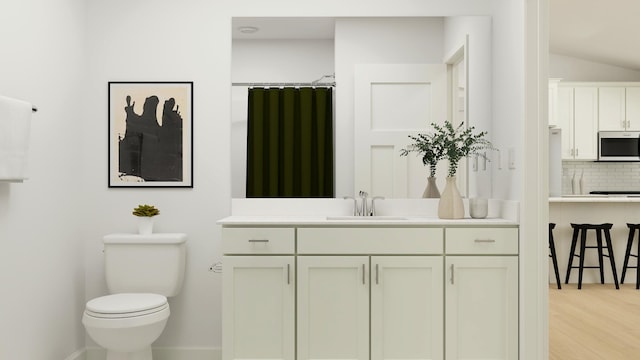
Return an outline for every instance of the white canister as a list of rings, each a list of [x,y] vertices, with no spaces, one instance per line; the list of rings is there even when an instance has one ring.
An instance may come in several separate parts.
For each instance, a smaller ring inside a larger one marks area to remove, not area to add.
[[[469,213],[472,218],[481,219],[486,218],[488,214],[488,199],[484,198],[469,198]]]

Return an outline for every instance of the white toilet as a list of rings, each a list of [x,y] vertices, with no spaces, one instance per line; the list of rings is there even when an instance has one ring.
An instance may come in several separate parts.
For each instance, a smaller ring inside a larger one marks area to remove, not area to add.
[[[159,233],[147,235],[127,234],[112,234],[104,237],[104,260],[106,281],[110,295],[88,300],[82,321],[88,334],[95,342],[107,350],[107,360],[152,360],[151,345],[163,331],[170,313],[167,297],[175,296],[180,292],[184,277],[186,258],[186,234],[167,234]]]

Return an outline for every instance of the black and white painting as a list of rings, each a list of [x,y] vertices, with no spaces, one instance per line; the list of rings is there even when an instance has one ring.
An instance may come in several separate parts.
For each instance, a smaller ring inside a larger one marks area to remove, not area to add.
[[[109,82],[109,187],[193,187],[192,174],[192,140],[193,82]]]

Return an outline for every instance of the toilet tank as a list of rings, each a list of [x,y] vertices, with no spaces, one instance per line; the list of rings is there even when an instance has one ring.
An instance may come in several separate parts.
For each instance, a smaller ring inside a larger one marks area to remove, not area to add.
[[[158,233],[149,235],[127,234],[113,234],[107,235],[103,238],[104,246],[104,257],[105,275],[108,288],[111,294],[122,293],[155,293],[169,297],[177,295],[181,289],[184,277],[186,261],[186,234],[172,233]]]

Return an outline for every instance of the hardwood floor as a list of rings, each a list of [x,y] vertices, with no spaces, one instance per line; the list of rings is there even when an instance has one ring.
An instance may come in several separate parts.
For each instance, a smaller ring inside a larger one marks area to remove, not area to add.
[[[578,290],[575,284],[562,285],[562,289],[558,290],[554,283],[549,286],[549,360],[631,360],[640,359],[640,290],[635,290],[635,283],[621,285],[620,290],[616,290],[613,284],[583,284],[582,290]]]

